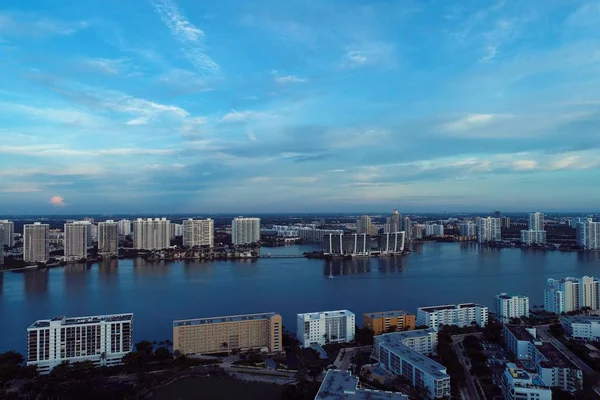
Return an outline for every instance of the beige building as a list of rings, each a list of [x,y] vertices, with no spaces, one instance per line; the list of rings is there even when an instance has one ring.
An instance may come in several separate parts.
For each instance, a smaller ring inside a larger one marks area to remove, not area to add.
[[[363,326],[373,331],[375,335],[381,335],[379,334],[390,332],[391,330],[396,331],[415,330],[416,316],[412,314],[409,314],[401,310],[394,310],[396,311],[379,312],[367,313],[363,314]]]
[[[266,349],[270,352],[278,352],[282,350],[282,319],[280,314],[272,313],[264,313],[260,314],[253,314],[207,318],[173,321],[173,350],[178,350],[183,354],[205,354],[227,352],[233,350]]]

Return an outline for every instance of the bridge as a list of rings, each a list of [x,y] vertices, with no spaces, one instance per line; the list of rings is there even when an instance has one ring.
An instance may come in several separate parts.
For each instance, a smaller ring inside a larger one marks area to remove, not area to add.
[[[293,255],[274,255],[268,254],[266,255],[261,255],[260,258],[304,258],[304,255],[297,255],[299,254]]]

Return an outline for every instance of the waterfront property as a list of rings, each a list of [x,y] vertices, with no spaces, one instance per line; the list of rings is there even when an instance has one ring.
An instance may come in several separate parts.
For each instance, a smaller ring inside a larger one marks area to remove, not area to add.
[[[214,220],[210,219],[199,220],[190,219],[184,220],[182,225],[183,235],[183,247],[193,247],[200,246],[213,247],[214,243]]]
[[[26,262],[46,262],[49,258],[49,224],[42,224],[38,221],[33,224],[24,224],[23,245],[23,260]]]
[[[505,324],[509,322],[511,318],[529,317],[529,297],[517,295],[510,295],[505,292],[495,296],[496,310],[497,318]]]
[[[103,222],[98,223],[98,253],[106,257],[118,256],[119,245],[118,230],[118,223],[112,220],[108,220]]]
[[[536,344],[541,344],[541,340],[537,340],[537,332],[535,327],[519,325],[504,325],[504,342],[506,347],[516,356],[518,360],[533,360],[533,349]]]
[[[260,241],[260,218],[249,218],[237,217],[232,220],[232,243],[235,245],[245,245],[258,242]]]
[[[479,304],[471,303],[461,303],[463,304],[423,307],[417,308],[417,320],[416,324],[419,326],[427,326],[436,330],[445,325],[456,325],[459,327],[466,327],[474,324],[483,327],[487,325],[488,319],[488,308]]]
[[[524,370],[518,368],[514,363],[507,363],[505,371],[502,378],[502,382],[501,386],[505,399],[510,400],[552,400],[552,390],[537,376],[533,376]]]
[[[123,357],[133,349],[133,314],[117,314],[70,318],[60,316],[47,320],[39,320],[33,323],[27,330],[27,365],[35,365],[41,374],[49,373],[56,366],[65,361],[73,362],[90,361],[99,366],[112,366],[120,364]]]
[[[441,398],[450,396],[450,378],[444,366],[427,357],[427,355],[434,354],[437,343],[437,332],[432,329],[425,329],[411,331],[392,333],[375,336],[374,341],[374,351],[373,356],[377,359],[380,366],[391,374],[404,377],[416,388],[423,388],[427,390],[429,398]]]
[[[350,371],[329,370],[326,375],[314,400],[383,400],[387,399],[400,400],[407,400],[410,398],[404,394],[396,392],[380,391],[361,388],[360,382],[358,377],[352,375]]]
[[[600,316],[585,316],[581,315],[579,316],[567,316],[561,317],[561,322],[566,334],[574,339],[594,340],[595,341],[600,340]]]
[[[584,307],[588,307],[593,310],[600,309],[600,282],[597,278],[586,276],[581,277],[583,278],[567,277],[559,280],[551,279],[547,279],[547,287],[544,292],[544,310],[558,314],[579,310]]]
[[[91,241],[91,223],[87,221],[74,221],[72,222],[68,222],[64,224],[64,258],[66,262],[78,261],[87,258],[87,248]]]
[[[353,341],[355,336],[355,314],[347,310],[338,310],[336,311],[326,311],[297,314],[297,337],[303,347],[309,347],[314,344],[323,345],[329,343],[341,343]]]
[[[404,249],[405,240],[405,236],[404,232],[394,232],[392,233],[386,233],[379,235],[371,235],[367,233],[342,234],[327,234],[323,236],[322,248],[324,255],[341,256],[364,256],[401,253]]]
[[[194,355],[228,352],[232,350],[240,350],[259,349],[274,353],[282,351],[282,323],[281,314],[272,313],[252,314],[183,320],[173,321],[173,349],[179,351],[183,354]]]
[[[402,310],[396,310],[392,311],[380,312],[363,313],[363,327],[367,328],[373,331],[374,335],[379,335],[391,331],[398,331],[411,330],[415,329],[416,316],[412,314],[409,314]]]
[[[155,250],[164,249],[170,247],[170,221],[165,218],[145,219],[139,218],[132,223],[133,229],[133,248],[143,250]]]

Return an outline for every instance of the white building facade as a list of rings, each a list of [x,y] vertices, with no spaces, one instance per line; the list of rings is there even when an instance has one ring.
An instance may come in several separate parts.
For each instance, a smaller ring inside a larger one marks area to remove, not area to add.
[[[3,238],[0,242],[1,245],[3,243],[4,246],[13,247],[14,245],[14,222],[7,220],[0,220],[0,225],[3,229]]]
[[[600,282],[597,278],[585,276],[581,278],[569,277],[558,280],[548,278],[547,287],[544,292],[544,310],[558,314],[564,312],[577,311],[584,307],[588,307],[593,310],[600,309]]]
[[[480,218],[477,222],[477,234],[479,243],[495,242],[501,240],[501,219],[492,217],[486,217],[484,218]]]
[[[426,224],[425,227],[425,235],[428,236],[443,236],[444,234],[444,226],[440,224]]]
[[[546,230],[521,230],[521,241],[523,245],[529,246],[535,244],[544,244],[547,242],[546,235]]]
[[[164,249],[170,247],[170,221],[165,218],[145,219],[139,218],[133,222],[133,247],[136,249],[153,250]]]
[[[476,236],[477,234],[477,228],[475,224],[471,222],[467,222],[459,224],[459,232],[460,236],[465,237],[469,237]]]
[[[258,242],[260,241],[260,218],[247,218],[239,217],[233,219],[232,224],[232,243],[235,245],[245,245]]]
[[[543,383],[538,377],[532,376],[524,370],[520,369],[513,363],[508,363],[502,379],[501,386],[505,399],[510,400],[552,400],[552,392],[550,388]]]
[[[61,316],[48,320],[38,320],[27,329],[27,365],[35,365],[40,373],[45,374],[64,361],[74,362],[91,361],[98,366],[112,366],[120,364],[123,357],[133,349],[133,314],[123,314],[119,315],[107,315],[71,318]]]
[[[87,258],[87,250],[91,237],[91,228],[90,230],[91,223],[86,221],[76,221],[74,222],[68,222],[64,224],[64,257],[66,262],[77,261]]]
[[[518,295],[510,295],[505,292],[495,296],[496,312],[498,319],[504,323],[508,323],[511,318],[529,317],[529,297]]]
[[[38,221],[33,224],[24,224],[23,247],[23,260],[26,262],[46,262],[49,258],[49,224],[42,224]]]
[[[417,308],[417,315],[416,326],[427,326],[437,331],[443,325],[456,325],[460,327],[465,327],[470,326],[474,323],[482,328],[487,325],[489,312],[487,307],[473,303],[461,303],[463,304],[423,307]]]
[[[567,335],[574,339],[590,340],[595,341],[600,340],[600,316],[588,316],[580,315],[578,316],[567,316],[561,317],[561,323]]]
[[[210,247],[214,247],[214,221],[211,219],[197,220],[189,219],[183,221],[183,246],[188,247],[205,246]]]
[[[131,235],[132,231],[132,225],[131,221],[126,219],[121,219],[123,220],[118,221],[118,234],[122,236],[126,236]]]
[[[353,342],[355,335],[355,314],[347,310],[338,310],[336,311],[326,311],[297,314],[297,336],[300,342],[303,347],[309,347],[313,344],[323,345],[329,343],[336,343]]]
[[[578,222],[576,225],[576,229],[577,245],[587,250],[600,250],[600,222],[585,221],[587,222]]]
[[[118,256],[119,244],[118,223],[112,220],[107,220],[107,221],[98,223],[98,254],[109,257],[114,256]]]

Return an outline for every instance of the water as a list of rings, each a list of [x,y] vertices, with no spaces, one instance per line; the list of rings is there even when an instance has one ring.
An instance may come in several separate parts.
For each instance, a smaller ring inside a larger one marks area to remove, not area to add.
[[[545,279],[552,277],[600,275],[600,253],[565,253],[515,249],[483,250],[473,243],[425,243],[410,255],[403,257],[327,261],[298,258],[203,262],[148,263],[142,260],[122,260],[90,265],[73,265],[62,268],[0,273],[0,351],[12,349],[25,353],[26,347],[26,329],[33,321],[58,315],[77,316],[131,312],[135,314],[134,333],[136,341],[146,339],[159,341],[172,338],[172,320],[179,319],[271,311],[281,312],[286,327],[295,332],[295,313],[348,308],[357,314],[357,321],[361,324],[363,312],[399,309],[415,312],[417,307],[461,302],[479,302],[492,307],[494,294],[505,292],[529,295],[532,305],[542,304]],[[272,255],[300,253],[311,250],[311,246],[286,246],[262,250]]]

